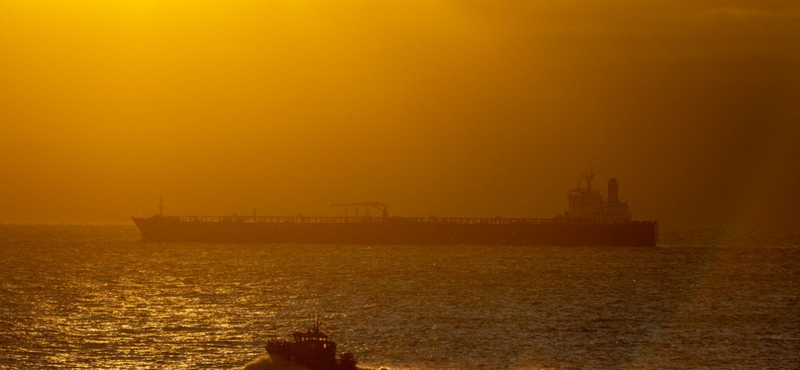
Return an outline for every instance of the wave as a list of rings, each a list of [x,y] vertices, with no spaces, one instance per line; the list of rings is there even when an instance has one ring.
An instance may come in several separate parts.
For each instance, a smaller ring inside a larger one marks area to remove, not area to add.
[[[277,357],[272,359],[268,354],[264,354],[249,362],[244,366],[243,370],[310,370],[310,369],[284,360]]]

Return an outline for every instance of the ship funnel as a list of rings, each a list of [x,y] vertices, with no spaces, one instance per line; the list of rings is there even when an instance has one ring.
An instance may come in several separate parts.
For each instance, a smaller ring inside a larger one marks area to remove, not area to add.
[[[619,186],[616,179],[613,178],[608,180],[608,203],[613,204],[618,204],[619,202]]]

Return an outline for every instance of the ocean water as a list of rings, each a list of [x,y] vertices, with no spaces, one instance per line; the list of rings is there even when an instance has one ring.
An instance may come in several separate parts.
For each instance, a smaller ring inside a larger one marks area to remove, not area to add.
[[[142,241],[134,226],[64,226],[0,225],[0,369],[200,369],[279,368],[263,357],[265,341],[307,328],[318,313],[328,334],[343,348],[354,353],[362,366],[411,369],[800,369],[800,233],[696,229],[663,230],[657,248],[602,247],[390,246],[335,245],[159,243]]]

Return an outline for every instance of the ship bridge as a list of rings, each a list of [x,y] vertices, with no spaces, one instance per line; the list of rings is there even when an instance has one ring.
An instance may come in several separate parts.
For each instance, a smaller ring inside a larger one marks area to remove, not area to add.
[[[579,180],[577,187],[571,189],[568,194],[569,207],[565,217],[571,221],[610,224],[631,222],[631,214],[626,203],[619,202],[619,186],[615,177],[608,180],[608,202],[604,201],[603,197],[600,193],[599,189],[592,188],[592,181],[594,176],[593,171],[581,175],[581,179],[585,180],[587,187],[581,187],[581,181]]]

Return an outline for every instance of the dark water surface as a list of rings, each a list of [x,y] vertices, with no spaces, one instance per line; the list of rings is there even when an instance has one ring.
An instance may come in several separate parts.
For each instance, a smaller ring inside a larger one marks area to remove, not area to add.
[[[342,245],[155,243],[142,241],[133,226],[0,226],[0,369],[90,368],[119,369],[240,368],[260,356],[266,340],[306,328],[318,312],[327,324],[325,331],[366,366],[387,366],[393,369],[729,369],[800,369],[800,234],[783,232],[737,232],[721,230],[669,230],[662,232],[660,248],[601,247],[377,246]]]

